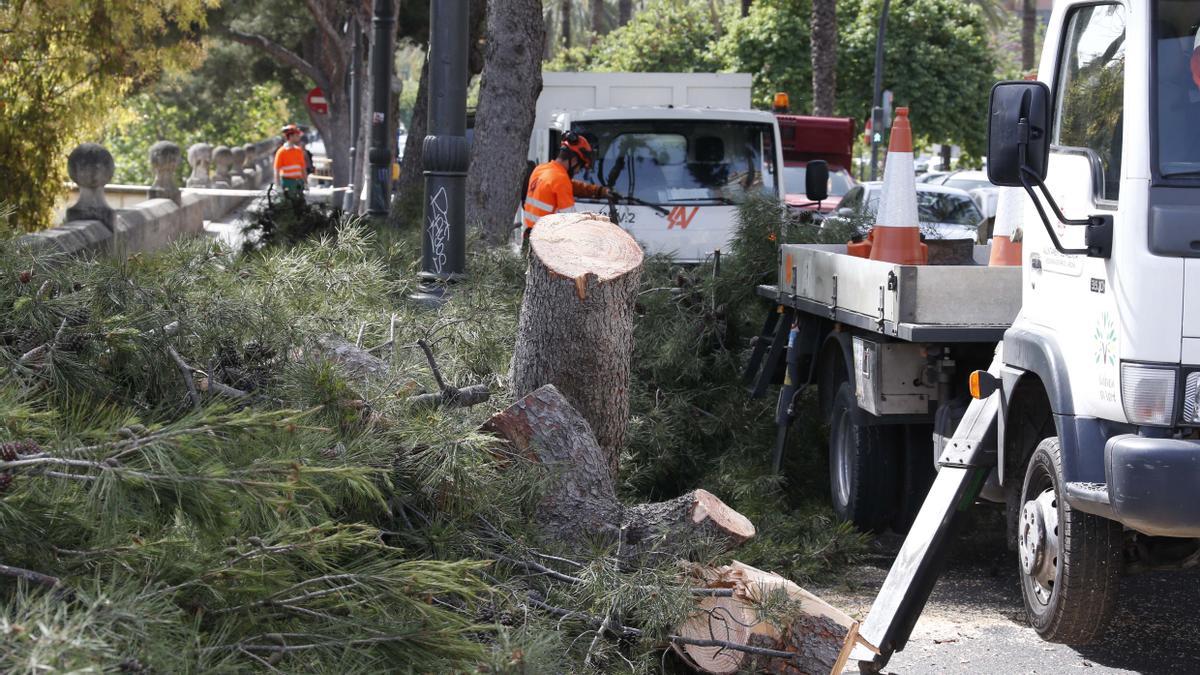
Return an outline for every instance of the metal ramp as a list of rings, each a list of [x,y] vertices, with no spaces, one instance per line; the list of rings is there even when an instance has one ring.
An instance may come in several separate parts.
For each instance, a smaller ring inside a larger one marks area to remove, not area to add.
[[[941,572],[953,533],[961,519],[960,515],[975,502],[989,474],[996,465],[997,422],[1002,408],[1003,391],[998,390],[986,398],[972,400],[963,418],[939,459],[939,472],[859,632],[862,638],[879,649],[878,655],[859,645],[850,657],[858,661],[863,672],[876,672],[887,663],[893,653],[904,648]],[[996,358],[988,373],[998,377],[1000,358]]]

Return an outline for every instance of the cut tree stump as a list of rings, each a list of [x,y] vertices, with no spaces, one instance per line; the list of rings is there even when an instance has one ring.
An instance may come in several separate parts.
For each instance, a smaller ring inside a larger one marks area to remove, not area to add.
[[[510,377],[515,394],[521,397],[547,384],[554,384],[588,422],[602,450],[611,478],[617,474],[617,459],[628,425],[630,364],[632,352],[634,307],[644,256],[640,245],[626,232],[598,214],[557,214],[543,217],[531,233],[529,263]]]
[[[752,668],[756,672],[786,675],[840,673],[855,642],[867,643],[858,636],[856,623],[852,618],[781,576],[734,561],[730,565],[702,570],[699,581],[705,588],[733,590],[727,597],[705,597],[698,604],[698,611],[676,630],[677,636],[698,641],[711,640],[792,654],[787,658],[753,653],[724,646],[703,646],[676,642],[671,646],[690,666],[703,673],[736,673]]]
[[[533,514],[543,538],[568,546],[593,541],[615,543],[621,537],[621,559],[629,565],[652,553],[683,557],[702,542],[713,543],[720,553],[735,548],[755,534],[753,523],[702,488],[665,502],[624,507],[619,503],[605,453],[595,439],[586,420],[554,385],[545,385],[488,420],[481,428],[506,440],[510,454],[551,469],[543,485],[541,501]]]

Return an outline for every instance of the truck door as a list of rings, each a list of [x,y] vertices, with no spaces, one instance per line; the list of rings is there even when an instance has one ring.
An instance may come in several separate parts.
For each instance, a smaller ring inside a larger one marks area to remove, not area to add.
[[[1054,103],[1047,187],[1068,219],[1118,210],[1120,197],[1124,127],[1124,105],[1126,41],[1126,7],[1114,2],[1076,6],[1064,14],[1059,53],[1043,59],[1042,72],[1053,76],[1050,85]],[[1077,412],[1096,415],[1103,410],[1120,419],[1118,340],[1120,333],[1107,260],[1057,252],[1031,202],[1027,202],[1024,220],[1025,247],[1029,262],[1025,270],[1022,317],[1050,328],[1073,372],[1083,379],[1071,378]],[[1084,248],[1084,227],[1063,225],[1050,218],[1065,249]]]

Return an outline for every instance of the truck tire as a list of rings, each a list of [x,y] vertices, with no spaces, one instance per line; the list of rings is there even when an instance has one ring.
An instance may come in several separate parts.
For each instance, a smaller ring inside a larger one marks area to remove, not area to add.
[[[882,531],[890,525],[896,515],[900,473],[897,469],[897,447],[889,432],[894,432],[896,428],[863,424],[851,382],[842,382],[833,398],[830,416],[829,447],[829,463],[832,504],[838,517],[853,524],[863,531]]]
[[[1046,641],[1075,645],[1089,644],[1101,635],[1114,610],[1122,561],[1123,532],[1119,523],[1071,508],[1063,497],[1062,462],[1059,438],[1052,437],[1041,441],[1030,459],[1022,488],[1017,531],[1018,561],[1022,593],[1030,624]]]
[[[933,426],[928,424],[911,424],[902,427],[901,470],[901,478],[899,496],[899,505],[892,527],[897,533],[906,534],[917,516],[936,475],[933,451]]]

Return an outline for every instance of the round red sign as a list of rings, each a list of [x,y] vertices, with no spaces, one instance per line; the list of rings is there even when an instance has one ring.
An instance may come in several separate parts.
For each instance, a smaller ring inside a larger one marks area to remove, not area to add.
[[[321,88],[317,87],[309,91],[306,97],[307,106],[314,115],[327,115],[329,110],[327,101]]]

